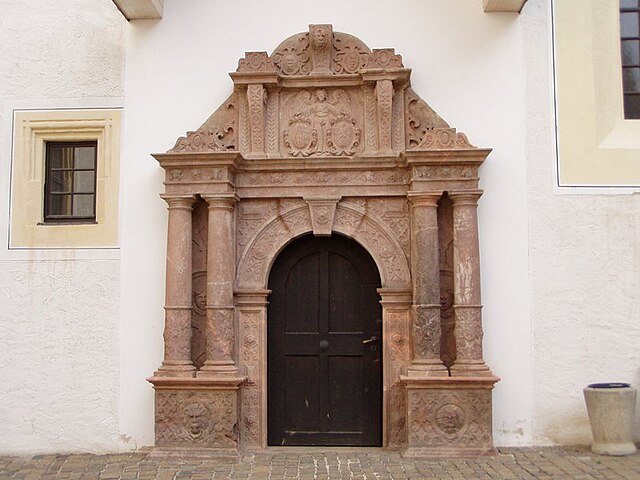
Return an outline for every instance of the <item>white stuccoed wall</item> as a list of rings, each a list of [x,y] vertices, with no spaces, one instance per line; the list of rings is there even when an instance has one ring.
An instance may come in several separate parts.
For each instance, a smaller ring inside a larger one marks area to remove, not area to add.
[[[15,0],[0,0],[0,7],[0,151],[0,453],[28,453],[54,451],[105,451],[120,448],[118,421],[118,328],[120,289],[118,250],[8,250],[9,196],[12,123],[12,109],[94,108],[122,106],[125,22],[110,0],[92,1],[90,7],[85,0],[66,0],[62,2],[26,2]]]
[[[531,330],[528,305],[527,216],[525,144],[525,85],[520,18],[513,14],[484,14],[479,0],[416,0],[390,4],[383,0],[365,2],[338,0],[319,2],[293,0],[281,1],[210,2],[190,0],[166,0],[164,18],[160,21],[138,21],[128,24],[126,101],[122,169],[123,209],[121,213],[122,281],[120,431],[138,445],[153,443],[153,391],[144,381],[162,360],[163,291],[166,227],[165,203],[157,196],[162,190],[162,170],[148,153],[167,151],[184,132],[195,129],[232,93],[232,83],[228,75],[246,51],[273,50],[284,38],[306,29],[309,23],[332,23],[335,30],[353,34],[373,48],[394,47],[413,71],[412,87],[453,126],[467,133],[474,145],[495,148],[480,173],[485,194],[481,200],[480,221],[486,360],[502,380],[496,387],[494,397],[495,442],[501,445],[527,444],[532,441],[532,399]]]
[[[553,127],[553,104],[550,87],[549,5],[543,0],[530,0],[523,11],[522,20],[527,62],[527,161],[528,181],[530,294],[534,375],[534,439],[536,443],[588,443],[592,441],[581,389],[591,382],[621,381],[640,386],[640,263],[640,196],[631,189],[622,194],[606,188],[586,190],[555,187],[555,165],[556,157]],[[640,438],[640,424],[636,417],[636,440]]]
[[[96,1],[89,10],[82,0],[38,4],[1,0],[3,15],[0,19],[0,157],[0,274],[0,452],[103,451],[134,448],[153,443],[153,391],[145,380],[162,361],[166,204],[157,196],[162,190],[162,171],[149,153],[168,150],[183,132],[197,128],[233,89],[228,74],[247,50],[273,50],[281,40],[313,23],[333,23],[334,29],[356,35],[373,48],[394,47],[413,71],[412,87],[453,126],[467,133],[473,144],[495,149],[481,170],[480,232],[485,333],[485,358],[501,381],[494,391],[494,432],[497,445],[590,441],[580,388],[593,381],[622,380],[639,384],[637,323],[640,258],[637,245],[640,202],[637,195],[570,194],[554,188],[554,148],[547,1],[529,0],[522,15],[483,13],[479,0],[415,0],[402,3],[344,1],[217,2],[166,0],[164,20],[125,22],[109,0]],[[7,251],[7,238],[12,109],[119,106],[126,97],[121,162],[121,250]],[[125,89],[123,64],[125,40],[127,45]]]

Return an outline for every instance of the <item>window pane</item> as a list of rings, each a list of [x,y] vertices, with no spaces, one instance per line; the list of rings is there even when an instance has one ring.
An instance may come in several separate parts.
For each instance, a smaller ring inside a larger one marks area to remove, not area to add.
[[[638,12],[622,12],[621,15],[621,35],[623,38],[630,37],[638,37],[640,34],[639,29],[638,16]]]
[[[637,8],[638,6],[638,0],[621,0],[620,2],[620,6],[622,9],[633,8]]]
[[[73,168],[73,149],[68,147],[54,146],[50,146],[48,149],[48,155],[47,159],[50,168]]]
[[[73,191],[79,193],[94,192],[94,187],[95,171],[75,171],[74,174],[74,180]]]
[[[89,217],[94,215],[94,195],[75,195],[73,205],[73,216]]]
[[[72,192],[72,171],[51,171],[50,174],[49,193],[64,192]]]
[[[640,41],[636,40],[626,40],[622,42],[622,55],[623,65],[640,65]]]
[[[72,215],[72,195],[50,195],[49,199],[47,215]]]
[[[625,119],[640,119],[640,95],[624,95],[624,101]]]
[[[624,91],[625,93],[632,92],[640,92],[640,68],[623,68],[623,79]]]
[[[88,147],[75,147],[75,153],[76,157],[75,162],[75,169],[95,169],[95,147],[90,146]]]

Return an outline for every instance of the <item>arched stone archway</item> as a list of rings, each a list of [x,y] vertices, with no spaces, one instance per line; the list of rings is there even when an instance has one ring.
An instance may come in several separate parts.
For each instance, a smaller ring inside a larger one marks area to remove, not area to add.
[[[265,350],[269,270],[277,254],[292,240],[308,232],[320,237],[338,233],[356,240],[371,254],[381,273],[384,347],[383,447],[405,449],[406,455],[479,454],[491,452],[491,389],[497,380],[483,361],[477,225],[478,168],[490,151],[472,146],[465,135],[448,126],[409,86],[410,73],[393,49],[370,50],[359,38],[332,30],[331,25],[311,25],[309,31],[290,36],[270,55],[265,52],[248,52],[233,73],[234,93],[199,129],[186,133],[168,153],[154,155],[166,172],[164,197],[169,206],[164,362],[150,380],[156,391],[156,447],[197,449],[213,453],[266,447],[266,370]]]

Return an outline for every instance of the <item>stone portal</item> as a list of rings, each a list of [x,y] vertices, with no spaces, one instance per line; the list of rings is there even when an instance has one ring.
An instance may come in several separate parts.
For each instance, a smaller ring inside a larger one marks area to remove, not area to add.
[[[483,360],[477,210],[479,167],[491,150],[475,148],[463,134],[450,127],[410,87],[410,72],[393,49],[370,49],[355,36],[333,31],[331,25],[311,25],[309,31],[290,36],[272,52],[247,52],[232,76],[235,91],[198,130],[187,132],[168,153],[154,155],[166,172],[164,199],[169,207],[164,344],[164,361],[149,381],[154,385],[156,398],[156,448],[225,454],[267,446],[267,336],[270,269],[280,250],[302,235],[349,237],[367,250],[378,268],[382,288],[377,289],[382,309],[382,446],[416,456],[485,454],[492,452],[491,391],[497,380]]]

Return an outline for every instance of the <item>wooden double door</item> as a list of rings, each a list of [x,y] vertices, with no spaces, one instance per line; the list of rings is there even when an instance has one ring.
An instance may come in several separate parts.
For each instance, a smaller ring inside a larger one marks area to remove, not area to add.
[[[377,291],[381,281],[376,265],[366,250],[354,241],[339,235],[328,237],[305,236],[293,242],[278,256],[271,270],[269,287],[272,291],[268,308],[268,445],[339,445],[380,446],[382,434],[382,349],[381,308]]]

